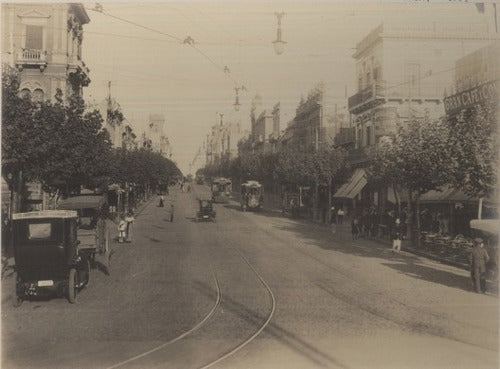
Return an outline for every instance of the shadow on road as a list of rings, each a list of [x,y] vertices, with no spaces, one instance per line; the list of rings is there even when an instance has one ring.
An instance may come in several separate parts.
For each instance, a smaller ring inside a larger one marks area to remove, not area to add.
[[[290,232],[298,236],[302,239],[304,243],[325,249],[366,258],[375,258],[388,260],[383,265],[396,270],[406,275],[423,280],[444,285],[449,287],[456,288],[466,291],[471,291],[470,283],[470,279],[466,277],[455,273],[424,265],[423,260],[419,257],[415,255],[407,253],[391,253],[389,245],[369,238],[360,238],[356,240],[352,240],[349,225],[336,226],[334,234],[330,228],[303,220],[292,220],[291,222],[276,224],[274,226],[279,229],[286,232]],[[497,291],[492,294],[498,294]]]
[[[333,364],[336,367],[348,369],[349,367],[332,356],[323,352],[300,338],[294,334],[284,329],[271,321],[265,329],[264,332],[287,346],[299,354],[305,357],[317,365],[329,367]],[[233,313],[253,326],[258,330],[267,319],[267,317],[230,298],[225,294],[222,299],[221,304],[222,308]],[[196,288],[203,294],[207,296],[213,296],[213,289],[205,284],[200,282],[196,282]]]

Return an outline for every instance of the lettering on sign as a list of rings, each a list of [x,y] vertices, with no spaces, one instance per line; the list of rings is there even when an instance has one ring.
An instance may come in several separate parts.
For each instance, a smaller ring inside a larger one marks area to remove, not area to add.
[[[498,97],[498,81],[491,81],[473,88],[448,97],[444,99],[444,104],[445,110],[448,115],[456,113],[463,109],[464,109],[489,101],[497,101]]]

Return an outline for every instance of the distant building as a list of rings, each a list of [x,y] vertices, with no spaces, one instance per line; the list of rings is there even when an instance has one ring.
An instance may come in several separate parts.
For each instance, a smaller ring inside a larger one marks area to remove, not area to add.
[[[133,130],[131,126],[128,122],[124,126],[122,134],[121,143],[122,141],[122,148],[123,148],[127,150],[134,150],[138,148],[138,144],[136,140],[136,135],[133,131]]]
[[[488,102],[498,102],[499,97],[500,77],[500,42],[496,41],[457,60],[456,62],[454,86],[449,90],[456,92],[445,97],[444,102],[444,106],[447,116],[459,114],[464,109]]]
[[[317,150],[323,147],[329,147],[333,146],[336,132],[339,126],[344,125],[347,115],[343,107],[338,110],[336,101],[331,95],[332,92],[321,84],[310,91],[306,99],[302,98],[297,107],[295,117],[287,125],[286,129],[280,137],[278,146],[281,150],[286,147],[301,151],[312,151]]]
[[[280,103],[275,104],[272,109],[262,109],[262,100],[259,94],[253,100],[251,115],[251,131],[250,138],[254,152],[272,152],[276,150],[276,144],[280,134]]]
[[[151,114],[149,118],[147,131],[143,133],[142,146],[151,150],[154,152],[157,152],[161,154],[166,158],[171,158],[172,154],[172,147],[168,138],[164,130],[165,122],[165,118],[163,114]]]
[[[53,99],[57,89],[61,89],[64,99],[73,94],[82,95],[82,89],[90,83],[89,70],[82,58],[83,25],[87,24],[90,20],[83,5],[78,3],[5,3],[1,5],[2,15],[2,62],[18,69],[20,77],[20,90],[23,94],[27,94],[37,101]]]
[[[248,137],[248,132],[242,130],[241,123],[241,113],[229,113],[225,115],[218,115],[219,122],[212,126],[210,134],[207,137],[206,143],[204,144],[206,156],[206,164],[217,164],[223,159],[230,160],[238,155],[238,144],[240,140]]]

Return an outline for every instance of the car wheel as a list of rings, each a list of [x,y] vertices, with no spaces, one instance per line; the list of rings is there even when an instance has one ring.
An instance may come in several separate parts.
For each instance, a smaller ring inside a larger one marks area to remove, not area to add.
[[[90,274],[91,266],[90,257],[86,262],[82,273],[84,277],[85,282],[83,283],[82,287],[86,287],[89,285],[90,279]]]
[[[68,282],[68,301],[73,304],[76,302],[76,298],[78,282],[78,276],[77,272],[75,268],[71,268],[70,270]]]

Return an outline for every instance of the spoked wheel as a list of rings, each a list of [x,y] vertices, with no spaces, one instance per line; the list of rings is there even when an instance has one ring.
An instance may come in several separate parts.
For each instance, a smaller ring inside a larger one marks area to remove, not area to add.
[[[69,275],[68,286],[68,301],[72,304],[76,302],[77,289],[78,283],[78,276],[77,272],[75,268],[71,268]]]
[[[20,284],[21,284],[20,278],[17,272],[14,272],[13,277],[14,277],[15,289],[15,298],[13,304],[14,307],[20,307],[23,301],[21,288]]]
[[[91,262],[89,257],[85,263],[83,270],[81,272],[84,277],[84,281],[82,285],[82,287],[84,287],[88,286],[90,279]]]

